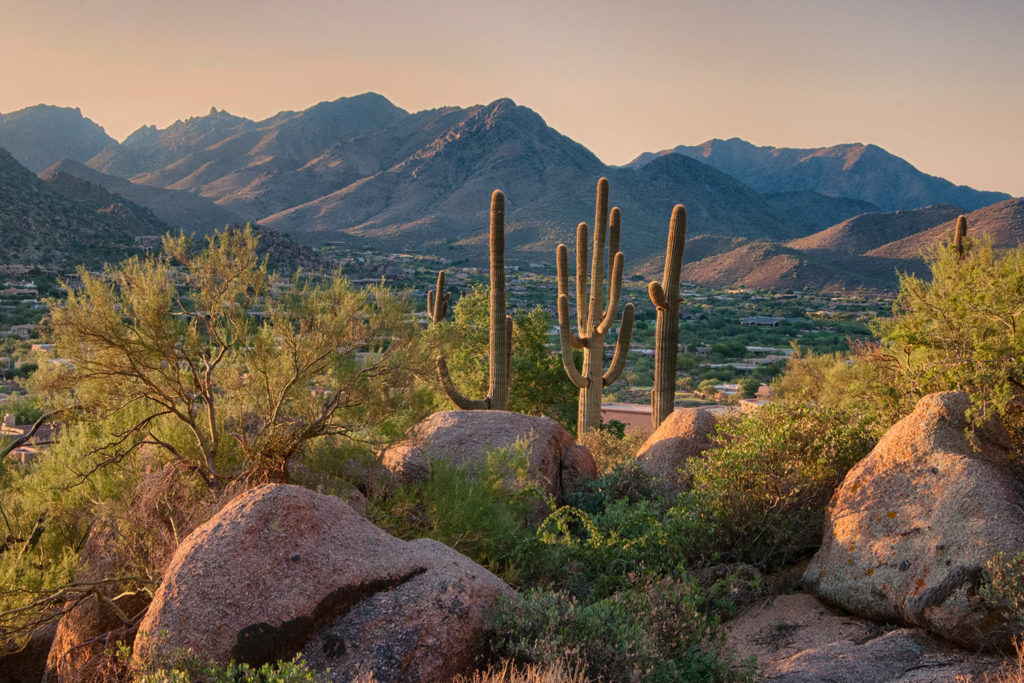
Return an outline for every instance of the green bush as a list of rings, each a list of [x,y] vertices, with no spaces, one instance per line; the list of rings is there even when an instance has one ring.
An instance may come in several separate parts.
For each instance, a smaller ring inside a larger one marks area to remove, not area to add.
[[[432,461],[426,481],[399,486],[379,500],[371,499],[371,518],[378,525],[401,538],[430,537],[451,547],[498,574],[511,578],[517,546],[522,536],[529,533],[528,522],[538,509],[549,511],[551,504],[527,478],[528,465],[524,444],[518,444],[508,449],[499,449],[488,454],[486,461],[474,467],[458,467],[441,460]]]
[[[611,681],[706,681],[733,680],[739,676],[730,671],[720,651],[722,640],[717,628],[717,621],[700,612],[702,597],[698,586],[691,580],[645,577],[632,575],[631,588],[616,593],[607,598],[586,604],[566,593],[538,590],[526,591],[504,605],[497,620],[496,650],[499,654],[523,661],[548,665],[565,659],[585,666],[589,675]]]
[[[977,239],[968,239],[966,253],[961,257],[945,245],[938,245],[925,256],[931,273],[930,282],[908,274],[901,277],[899,293],[893,307],[893,319],[877,321],[873,331],[883,340],[874,357],[889,383],[899,391],[906,405],[910,405],[923,395],[937,391],[962,390],[970,395],[972,402],[971,418],[977,423],[993,415],[999,415],[1014,436],[1019,448],[1024,447],[1024,414],[1019,408],[1024,398],[1024,293],[1024,247],[995,251],[987,234]]]
[[[873,447],[875,440],[864,420],[832,407],[790,402],[779,402],[767,405],[749,416],[733,416],[719,423],[715,447],[688,463],[694,489],[681,496],[676,506],[681,514],[692,514],[692,527],[703,535],[700,544],[706,552],[718,552],[723,559],[747,562],[766,569],[777,569],[812,551],[820,544],[824,508],[848,470]]]

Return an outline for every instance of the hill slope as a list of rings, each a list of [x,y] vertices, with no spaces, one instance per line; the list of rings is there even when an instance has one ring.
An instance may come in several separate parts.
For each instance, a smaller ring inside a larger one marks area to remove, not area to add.
[[[1024,199],[1013,198],[972,212],[967,215],[969,237],[975,237],[980,234],[987,234],[991,236],[996,247],[1015,247],[1024,240]],[[878,247],[867,252],[869,256],[894,259],[920,259],[921,254],[931,246],[950,239],[955,227],[956,217],[931,228]]]
[[[945,222],[955,219],[963,210],[957,207],[944,205],[906,211],[863,214],[837,224],[827,229],[806,237],[790,241],[785,245],[791,248],[812,252],[831,252],[849,255],[862,254],[890,242],[918,233]]]
[[[644,153],[629,164],[634,167],[641,167],[659,156],[676,153],[695,158],[737,178],[762,193],[810,190],[827,196],[853,199],[870,202],[885,210],[910,209],[939,204],[950,204],[975,209],[1009,198],[1005,193],[979,191],[965,186],[957,186],[944,179],[923,173],[904,160],[877,146],[857,143],[810,149],[759,147],[737,138],[726,140],[714,139],[695,146],[681,146],[655,153]]]
[[[118,260],[135,251],[134,238],[143,227],[133,222],[131,212],[116,201],[105,207],[87,206],[52,187],[16,161],[7,151],[0,149],[0,237],[5,247],[0,252],[0,263],[35,265],[54,270],[66,269],[82,263],[94,268],[107,261]]]
[[[39,173],[61,159],[67,158],[85,162],[108,146],[117,144],[115,140],[107,135],[103,128],[82,115],[79,109],[65,108],[46,105],[38,105],[7,114],[0,114],[0,146],[6,149],[20,163],[34,172]]]
[[[125,179],[102,173],[80,163],[65,158],[39,175],[42,179],[48,181],[59,175],[72,176],[101,187],[110,192],[150,210],[173,231],[208,233],[216,229],[222,229],[227,225],[242,222],[241,217],[209,200],[189,192],[161,188],[133,183]]]

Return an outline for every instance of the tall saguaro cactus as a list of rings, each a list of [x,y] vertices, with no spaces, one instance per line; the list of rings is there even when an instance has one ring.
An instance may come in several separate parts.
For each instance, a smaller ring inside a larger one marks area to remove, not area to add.
[[[954,233],[953,246],[959,257],[963,257],[964,247],[964,242],[967,232],[967,221],[966,216],[960,215],[957,220]]]
[[[631,303],[624,306],[614,357],[607,371],[603,373],[604,336],[614,322],[620,297],[624,255],[618,250],[620,233],[620,213],[617,207],[608,212],[608,180],[602,177],[598,182],[594,227],[593,253],[589,273],[587,262],[587,224],[582,222],[577,227],[576,288],[578,335],[572,335],[568,301],[568,261],[567,248],[563,243],[557,247],[558,311],[562,361],[567,374],[580,391],[578,407],[578,432],[599,428],[601,420],[600,413],[603,387],[611,385],[620,376],[628,351],[636,307]],[[604,306],[605,233],[609,236],[608,264],[609,268],[608,301]],[[583,349],[583,368],[578,371],[572,353],[573,349]]]
[[[446,361],[441,354],[436,358],[437,370],[443,391],[459,408],[466,410],[508,410],[513,321],[506,313],[505,271],[504,258],[504,229],[505,197],[499,189],[492,193],[490,212],[490,315],[489,338],[489,386],[487,398],[476,400],[468,399],[459,392],[452,382]],[[451,294],[444,291],[445,274],[442,270],[438,276],[436,292],[428,292],[428,312],[432,321],[436,323],[444,319]]]
[[[657,310],[655,354],[654,385],[652,392],[652,419],[655,430],[671,414],[674,408],[678,345],[678,330],[680,295],[680,276],[686,237],[686,208],[680,204],[675,206],[671,216],[663,277],[661,282],[652,281],[648,288],[650,297]]]

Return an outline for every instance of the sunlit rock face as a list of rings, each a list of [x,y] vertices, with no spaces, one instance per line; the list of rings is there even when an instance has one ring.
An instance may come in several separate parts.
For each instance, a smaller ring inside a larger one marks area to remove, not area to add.
[[[985,563],[998,551],[1012,555],[1024,549],[1024,499],[1020,464],[1013,460],[1010,439],[1000,425],[993,421],[969,435],[966,413],[971,403],[961,391],[932,394],[921,399],[913,413],[891,428],[867,457],[848,473],[828,508],[823,543],[803,578],[820,598],[869,619],[918,625],[968,648],[997,647],[1006,644],[1014,631],[998,611],[977,595]]]

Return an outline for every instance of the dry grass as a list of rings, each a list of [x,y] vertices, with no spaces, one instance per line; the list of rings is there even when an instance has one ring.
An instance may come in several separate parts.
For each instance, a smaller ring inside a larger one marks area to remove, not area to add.
[[[579,663],[573,665],[560,661],[548,666],[534,665],[529,665],[525,667],[516,667],[512,661],[505,660],[498,665],[493,665],[484,672],[477,672],[470,677],[458,677],[454,679],[455,683],[587,683],[591,681],[586,675],[584,666]]]
[[[1004,666],[998,671],[992,674],[985,673],[982,679],[982,683],[1024,683],[1024,641],[1018,638],[1014,640],[1014,645],[1016,652],[1015,658],[1008,658]],[[969,678],[958,677],[958,683],[968,683]]]

